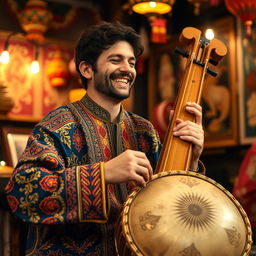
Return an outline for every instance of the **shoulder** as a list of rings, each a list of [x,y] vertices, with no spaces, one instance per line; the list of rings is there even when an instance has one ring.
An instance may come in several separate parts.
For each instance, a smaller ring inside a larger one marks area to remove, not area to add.
[[[38,126],[44,127],[45,128],[51,131],[55,131],[54,130],[63,126],[70,125],[72,124],[73,125],[77,123],[77,119],[75,114],[71,107],[73,103],[72,103],[65,105],[58,108],[50,112],[39,122]]]

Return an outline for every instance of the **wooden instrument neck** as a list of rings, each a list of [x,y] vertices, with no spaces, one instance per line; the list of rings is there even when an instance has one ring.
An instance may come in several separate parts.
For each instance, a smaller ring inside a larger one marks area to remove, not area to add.
[[[207,72],[214,76],[214,71],[207,67],[210,57],[220,60],[226,53],[226,47],[221,41],[214,39],[210,47],[210,42],[207,40],[201,37],[201,32],[194,28],[185,28],[181,34],[180,41],[184,44],[192,46],[191,54],[184,57],[188,58],[183,77],[180,86],[175,106],[173,117],[168,127],[159,161],[157,166],[156,173],[160,172],[178,170],[182,170],[189,171],[192,154],[192,144],[184,141],[173,135],[173,130],[175,126],[175,122],[177,119],[181,119],[185,121],[195,121],[194,116],[186,111],[185,109],[187,102],[193,102],[200,103],[202,93],[204,77]],[[216,47],[220,48],[220,50],[216,51]]]

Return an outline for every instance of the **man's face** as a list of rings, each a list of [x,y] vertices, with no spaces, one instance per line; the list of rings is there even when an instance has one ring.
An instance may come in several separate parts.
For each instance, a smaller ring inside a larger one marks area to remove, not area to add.
[[[125,41],[119,41],[103,52],[99,57],[97,63],[97,70],[94,74],[94,85],[96,90],[101,93],[109,96],[118,100],[122,100],[128,98],[133,84],[136,76],[135,64],[136,60],[134,54],[133,49],[131,45]]]

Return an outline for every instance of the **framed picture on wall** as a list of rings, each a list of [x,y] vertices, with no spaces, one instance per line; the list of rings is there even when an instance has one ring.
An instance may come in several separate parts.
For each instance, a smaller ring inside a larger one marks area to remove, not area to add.
[[[215,32],[215,37],[222,41],[228,47],[228,53],[220,63],[216,66],[210,67],[218,72],[218,77],[213,77],[207,74],[205,78],[202,96],[203,116],[203,124],[205,132],[205,148],[212,148],[236,145],[238,136],[237,121],[236,76],[236,65],[235,22],[231,17],[219,20],[211,25]],[[180,56],[174,53],[175,46],[179,46],[178,39],[174,39],[172,43],[160,47],[158,46],[154,48],[150,59],[149,76],[149,117],[159,132],[160,130],[160,137],[163,138],[168,124],[169,111],[173,106],[180,82],[183,76],[184,69],[187,59]]]
[[[217,66],[212,66],[213,69],[218,72],[217,78],[206,74],[202,96],[203,116],[203,122],[205,133],[205,147],[207,148],[231,146],[237,145],[238,141],[238,126],[237,103],[237,88],[236,53],[237,49],[235,37],[235,19],[231,16],[219,20],[212,24],[212,27],[215,33],[215,37],[220,40],[226,45],[228,50],[227,54]]]
[[[237,18],[237,33],[238,57],[237,66],[239,77],[239,110],[239,116],[240,140],[241,144],[250,144],[256,141],[256,31],[252,29],[252,38],[250,39],[246,38],[245,28],[243,24]]]
[[[3,147],[5,158],[6,163],[10,166],[15,167],[17,163],[19,158],[23,152],[26,146],[29,135],[32,129],[29,128],[17,127],[16,128],[7,126],[5,127],[1,127],[2,139],[3,143]]]

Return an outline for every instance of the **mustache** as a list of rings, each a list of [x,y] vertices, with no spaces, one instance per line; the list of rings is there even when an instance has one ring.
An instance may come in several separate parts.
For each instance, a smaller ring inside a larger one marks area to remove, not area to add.
[[[130,81],[133,81],[134,79],[134,77],[131,73],[127,72],[115,72],[110,75],[110,79],[113,79],[123,77],[127,78],[128,77]]]

